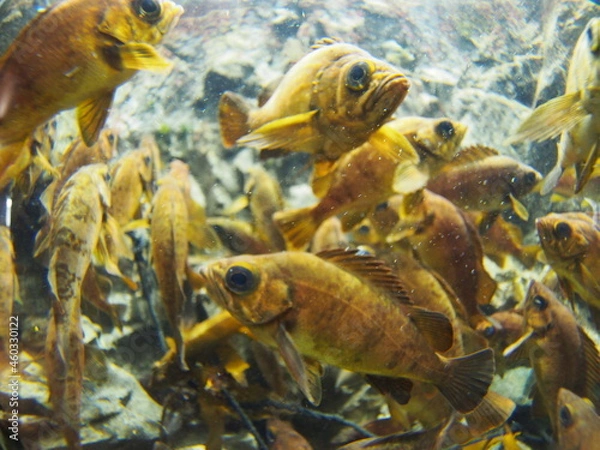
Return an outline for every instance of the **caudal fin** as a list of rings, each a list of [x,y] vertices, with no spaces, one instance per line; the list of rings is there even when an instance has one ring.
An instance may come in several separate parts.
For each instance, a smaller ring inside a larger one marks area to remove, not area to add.
[[[315,221],[311,212],[313,207],[306,207],[293,210],[276,212],[273,216],[274,221],[283,234],[285,239],[288,250],[298,250],[303,249],[308,245],[321,222]]]
[[[447,377],[444,381],[436,386],[457,411],[463,413],[467,413],[473,410],[480,404],[487,392],[493,378],[494,370],[494,364],[493,349],[487,348],[463,357],[448,359],[440,357],[446,364]]]
[[[238,139],[250,132],[248,125],[248,118],[250,109],[243,99],[237,94],[230,92],[225,92],[221,97],[219,103],[219,121],[222,141],[223,145],[227,148],[233,147]]]

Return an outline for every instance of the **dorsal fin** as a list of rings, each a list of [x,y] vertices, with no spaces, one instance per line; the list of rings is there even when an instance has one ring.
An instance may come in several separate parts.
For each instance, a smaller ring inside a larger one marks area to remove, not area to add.
[[[311,46],[312,51],[313,50],[338,43],[342,43],[343,42],[340,38],[334,37],[326,37],[318,40]]]
[[[365,253],[355,249],[332,249],[319,252],[317,256],[334,264],[374,285],[389,294],[393,298],[403,304],[408,305],[413,304],[399,278],[395,276],[392,270],[385,262]]]
[[[473,145],[460,150],[449,163],[450,166],[460,166],[471,163],[477,162],[489,157],[499,155],[499,152],[494,148],[482,145]]]

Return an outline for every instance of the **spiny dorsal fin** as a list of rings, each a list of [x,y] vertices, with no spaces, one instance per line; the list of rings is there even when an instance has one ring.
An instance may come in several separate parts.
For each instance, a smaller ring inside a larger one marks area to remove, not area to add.
[[[342,39],[335,37],[327,37],[317,40],[311,47],[312,51],[313,50],[338,43],[343,43]]]
[[[494,148],[483,145],[473,145],[460,150],[449,163],[450,166],[460,166],[480,161],[486,158],[499,155],[499,152]]]
[[[395,276],[391,268],[386,265],[386,263],[370,255],[364,254],[360,250],[352,249],[333,249],[322,251],[316,255],[321,258],[336,265],[353,274],[369,282],[389,294],[396,300],[405,305],[413,305],[410,299],[399,278]]]
[[[579,327],[579,332],[583,346],[585,361],[586,361],[585,384],[585,396],[589,398],[594,404],[596,408],[600,407],[600,356],[597,348],[595,344],[581,327]]]

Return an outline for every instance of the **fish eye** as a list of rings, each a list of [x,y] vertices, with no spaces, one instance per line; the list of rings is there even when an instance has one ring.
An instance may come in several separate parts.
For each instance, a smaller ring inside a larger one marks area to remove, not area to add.
[[[570,427],[573,423],[573,418],[570,409],[565,405],[560,408],[559,413],[559,418],[562,426],[566,428]]]
[[[492,325],[488,325],[483,331],[483,333],[484,337],[489,338],[493,337],[496,331],[495,327]]]
[[[448,140],[455,135],[455,130],[453,124],[449,121],[445,120],[436,125],[435,130],[436,134],[440,135],[444,140]]]
[[[137,10],[139,17],[148,22],[151,23],[155,22],[161,14],[161,6],[159,0],[139,0],[137,4]]]
[[[225,282],[228,289],[237,294],[242,295],[248,294],[254,291],[258,285],[259,278],[248,268],[242,265],[234,265],[228,269],[225,278]]]
[[[151,165],[152,160],[150,156],[145,156],[143,160],[144,164],[144,165],[149,166]]]
[[[379,212],[382,211],[386,210],[389,207],[388,202],[383,202],[381,203],[380,203],[376,206],[375,211]]]
[[[535,184],[537,180],[536,174],[533,172],[527,172],[524,177],[525,183],[530,186]]]
[[[569,239],[571,236],[572,232],[571,228],[569,224],[565,222],[560,222],[555,226],[554,230],[555,234],[558,239]]]
[[[362,61],[353,65],[350,69],[347,74],[346,81],[346,86],[350,89],[354,91],[361,91],[365,89],[368,85],[370,81],[371,71],[369,66],[367,62]]]
[[[546,309],[548,305],[548,303],[546,299],[538,295],[535,295],[533,299],[533,305],[535,306],[537,310],[542,311]]]
[[[370,231],[370,227],[367,225],[363,225],[359,227],[357,231],[360,234],[365,235],[369,233]]]

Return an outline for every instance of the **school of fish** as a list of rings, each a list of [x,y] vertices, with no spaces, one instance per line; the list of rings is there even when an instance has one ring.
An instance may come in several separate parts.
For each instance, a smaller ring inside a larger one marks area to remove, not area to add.
[[[0,189],[19,211],[42,188],[39,230],[28,247],[15,240],[18,224],[0,225],[0,317],[4,323],[30,300],[19,295],[22,261],[31,260],[43,267],[41,282],[47,290],[44,335],[37,347],[47,383],[49,420],[66,449],[85,448],[84,386],[88,365],[98,363],[83,325],[86,314],[103,325],[99,329],[128,333],[132,319],[111,295],[123,291],[159,338],[161,357],[156,359],[151,379],[143,385],[163,406],[164,431],[170,413],[180,414],[171,399],[178,396],[195,405],[206,429],[198,448],[221,449],[226,434],[248,432],[258,448],[431,449],[539,448],[592,449],[598,436],[600,404],[600,216],[597,193],[600,117],[595,96],[600,80],[600,18],[589,21],[576,44],[567,76],[565,94],[537,107],[506,142],[559,138],[557,163],[548,175],[485,144],[462,146],[468,127],[455,119],[404,116],[396,111],[403,102],[411,102],[409,75],[351,43],[331,38],[320,39],[253,103],[237,92],[223,92],[216,113],[223,150],[250,147],[260,152],[259,164],[245,168],[243,193],[218,214],[207,214],[197,194],[193,167],[178,159],[166,160],[152,136],[145,136],[134,151],[121,152],[117,131],[104,127],[116,89],[140,70],[166,71],[172,66],[155,47],[183,15],[183,8],[169,0],[63,0],[42,12],[20,33],[0,61]],[[335,390],[349,378],[379,395],[387,417],[373,415],[336,436],[311,436],[290,411],[335,412]],[[307,153],[314,204],[289,208],[282,185],[266,159],[288,157],[298,152]],[[56,149],[52,118],[61,111],[75,107],[79,133],[66,149]],[[498,387],[514,368],[531,368],[532,389],[520,400]],[[552,194],[552,205],[578,205],[570,210],[542,213],[528,211],[526,197]],[[0,334],[0,374],[10,362],[10,336],[4,328]],[[176,438],[165,431],[152,448],[177,449]],[[528,220],[535,232],[524,236]]]

